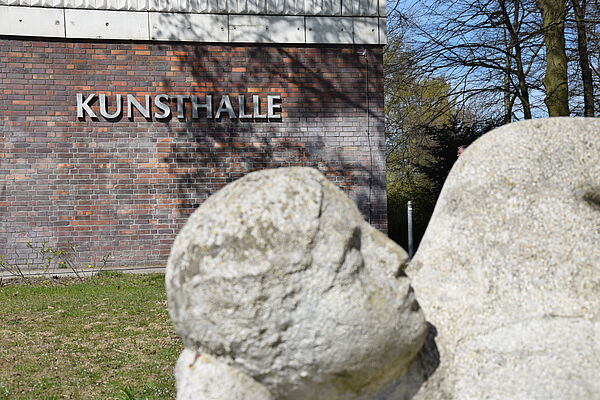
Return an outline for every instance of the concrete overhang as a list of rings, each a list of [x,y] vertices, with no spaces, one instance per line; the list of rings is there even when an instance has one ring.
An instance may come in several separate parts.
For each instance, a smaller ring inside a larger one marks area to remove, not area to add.
[[[317,44],[385,44],[385,0],[326,0],[316,1],[276,0],[255,1],[249,0],[180,0],[174,1],[146,0],[0,0],[0,35],[84,39],[97,39],[242,43]]]

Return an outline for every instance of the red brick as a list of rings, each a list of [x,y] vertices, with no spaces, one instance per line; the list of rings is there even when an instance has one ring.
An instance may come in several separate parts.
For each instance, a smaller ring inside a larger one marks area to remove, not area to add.
[[[378,46],[368,47],[369,64],[350,46],[288,47],[152,43],[71,42],[1,38],[0,53],[6,55],[0,85],[0,103],[4,106],[0,120],[0,174],[6,183],[0,187],[0,254],[10,257],[26,251],[24,240],[47,240],[55,247],[69,240],[79,245],[83,258],[97,262],[108,248],[116,262],[129,265],[165,263],[173,238],[191,212],[210,195],[229,182],[257,169],[296,165],[316,167],[355,199],[364,215],[368,216],[369,171],[373,170],[371,220],[379,229],[386,231],[385,170],[383,155],[376,153],[384,148],[383,125],[382,49]],[[116,121],[77,120],[74,94],[79,92],[101,94],[198,94],[261,95],[264,106],[268,94],[282,94],[282,121],[270,123],[256,122],[191,120],[147,121],[135,111],[133,122],[124,117]],[[365,71],[369,67],[371,152],[377,156],[371,164],[366,137]],[[22,69],[41,69],[44,73],[22,73]]]

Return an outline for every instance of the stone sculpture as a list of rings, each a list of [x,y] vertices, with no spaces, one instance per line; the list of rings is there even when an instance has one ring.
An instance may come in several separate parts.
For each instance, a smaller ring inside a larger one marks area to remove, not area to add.
[[[417,388],[420,375],[420,361],[414,362],[425,338],[426,330],[424,318],[401,266],[406,259],[406,253],[389,239],[365,222],[353,202],[315,170],[306,168],[283,168],[252,173],[222,189],[207,200],[189,219],[175,240],[167,267],[166,282],[170,315],[185,345],[176,368],[178,399],[227,400],[315,400],[409,398]]]
[[[169,312],[186,346],[176,366],[178,399],[229,400],[410,400],[600,399],[600,124],[600,120],[577,118],[555,118],[510,124],[485,135],[470,146],[457,161],[444,186],[428,228],[408,272],[429,321],[428,329],[405,274],[399,268],[407,255],[383,235],[364,222],[354,204],[315,170],[300,168],[268,170],[250,174],[213,195],[192,216],[175,241],[167,270]]]
[[[428,319],[439,331],[436,340],[440,355],[440,365],[415,398],[424,400],[483,399],[600,399],[600,221],[600,119],[553,118],[523,122],[505,126],[485,135],[470,146],[458,160],[446,181],[427,231],[407,272]]]

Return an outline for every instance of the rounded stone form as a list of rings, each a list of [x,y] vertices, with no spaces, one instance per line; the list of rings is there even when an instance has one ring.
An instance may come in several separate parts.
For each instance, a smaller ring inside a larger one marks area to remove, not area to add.
[[[206,354],[252,378],[268,389],[274,398],[284,400],[317,399],[353,399],[376,392],[405,373],[423,344],[426,329],[423,315],[414,297],[409,281],[400,268],[406,259],[406,253],[388,238],[366,223],[354,203],[317,171],[309,168],[283,168],[252,173],[215,193],[191,216],[175,240],[167,268],[166,282],[170,314],[187,350]]]
[[[227,399],[244,400],[274,400],[271,394],[265,387],[235,368],[219,361],[207,354],[202,354],[196,351],[184,349],[181,354],[174,369],[177,377],[177,400],[223,400]]]
[[[600,243],[600,120],[579,118],[552,118],[510,124],[488,133],[473,143],[457,161],[446,181],[429,225],[418,250],[407,271],[420,302],[438,333],[436,340],[440,355],[440,366],[414,399],[434,400],[483,399],[497,400],[512,399],[600,399]]]

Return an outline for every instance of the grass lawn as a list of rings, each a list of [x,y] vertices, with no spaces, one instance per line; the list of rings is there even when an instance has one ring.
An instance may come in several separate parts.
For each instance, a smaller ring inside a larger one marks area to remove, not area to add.
[[[166,311],[166,300],[163,274],[137,275],[104,273],[83,282],[64,279],[51,283],[41,281],[31,284],[11,284],[0,287],[0,399],[175,399],[173,367],[182,347]]]

